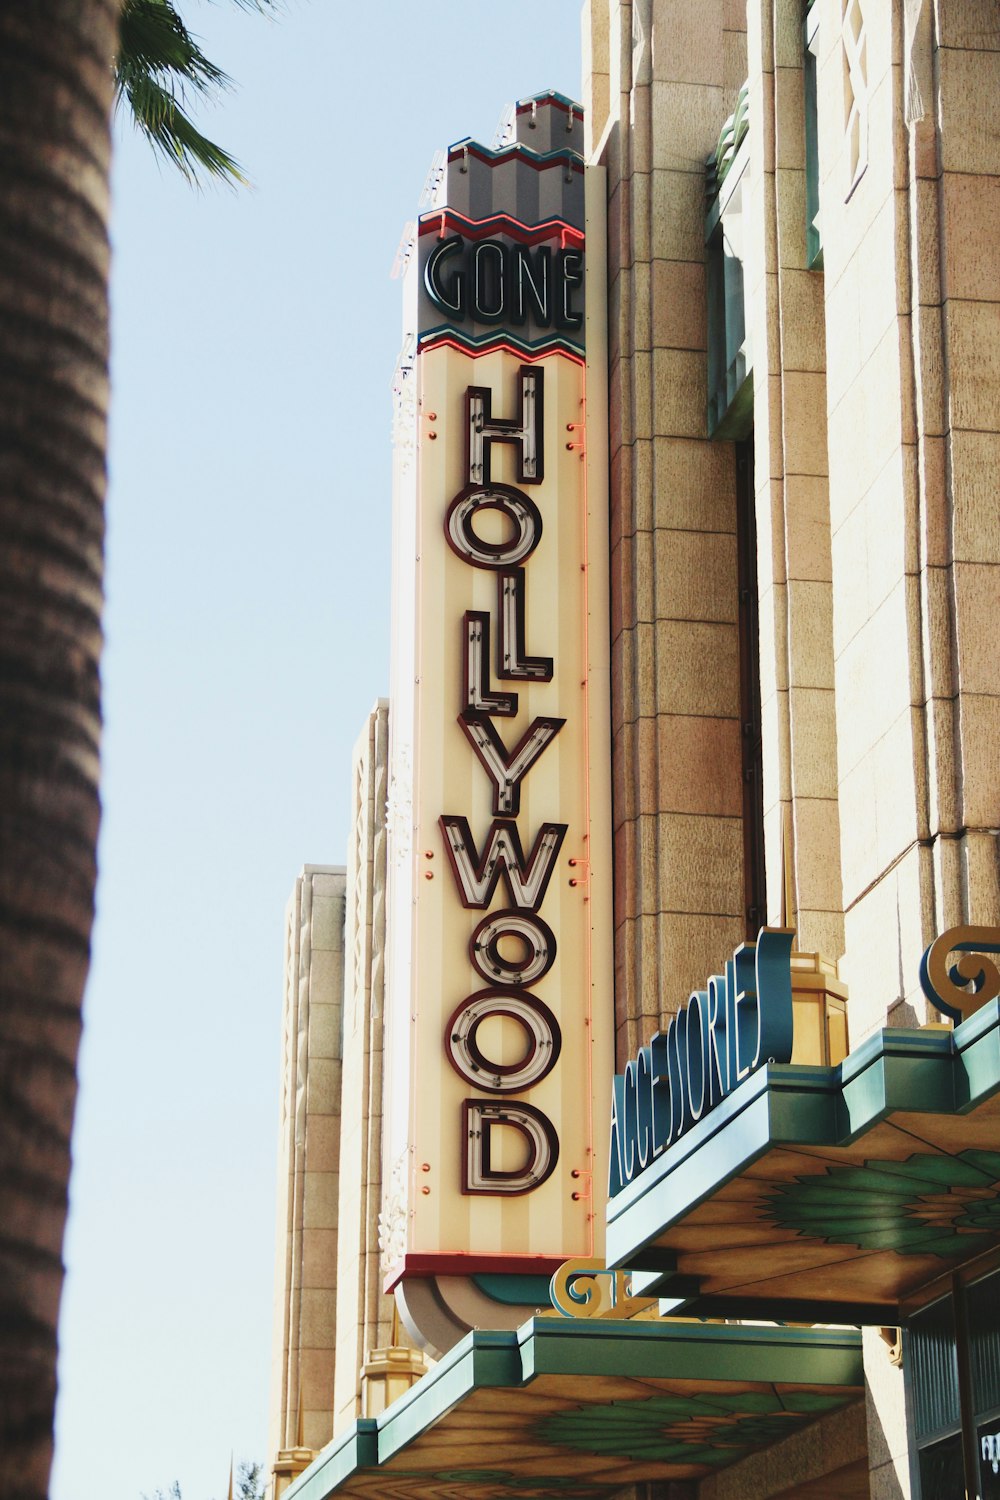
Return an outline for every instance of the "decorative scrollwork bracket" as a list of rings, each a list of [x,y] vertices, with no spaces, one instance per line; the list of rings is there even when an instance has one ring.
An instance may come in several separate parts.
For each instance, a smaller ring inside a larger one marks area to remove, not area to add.
[[[658,1303],[656,1298],[634,1298],[631,1294],[631,1278],[628,1272],[606,1268],[603,1259],[581,1259],[565,1262],[553,1276],[550,1285],[550,1300],[556,1311],[569,1318],[611,1318],[626,1319]]]
[[[1000,993],[1000,967],[984,955],[1000,955],[1000,927],[959,926],[945,931],[926,949],[920,964],[920,983],[925,996],[940,1011],[958,1024]],[[951,954],[962,955],[949,965]]]

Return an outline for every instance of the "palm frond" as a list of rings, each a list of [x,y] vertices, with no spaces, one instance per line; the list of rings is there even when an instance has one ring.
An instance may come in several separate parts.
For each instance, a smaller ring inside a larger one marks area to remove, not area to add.
[[[160,152],[191,181],[197,181],[199,172],[233,183],[247,184],[239,164],[232,156],[197,129],[174,93],[153,79],[136,77],[126,87],[124,93],[136,124],[156,150]]]
[[[202,91],[229,84],[228,77],[205,56],[170,0],[123,0],[119,24],[119,47],[116,62],[116,77],[121,88],[134,75],[169,75]]]
[[[233,183],[247,183],[238,163],[231,155],[200,132],[187,112],[187,91],[203,95],[230,87],[230,78],[206,57],[170,0],[123,0],[120,19],[119,48],[115,63],[115,76],[118,102],[126,101],[137,127],[161,153],[190,180],[197,181],[201,173]],[[270,5],[273,0],[235,0],[243,5]]]

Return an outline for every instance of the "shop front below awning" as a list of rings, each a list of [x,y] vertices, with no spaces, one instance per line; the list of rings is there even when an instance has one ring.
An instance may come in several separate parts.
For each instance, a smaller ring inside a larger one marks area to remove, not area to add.
[[[864,1389],[859,1334],[852,1330],[737,1327],[683,1321],[574,1323],[536,1317],[514,1332],[474,1331],[379,1418],[360,1419],[321,1453],[286,1493],[287,1500],[324,1500],[333,1495],[365,1500],[604,1500],[631,1483],[701,1478],[771,1445],[812,1421],[860,1399]]]
[[[915,1289],[1000,1244],[1000,1001],[993,999],[952,1031],[947,1029],[885,1030],[872,1036],[834,1068],[771,1063],[750,1077],[611,1199],[608,1206],[607,1263],[633,1271],[632,1292],[664,1298],[662,1310],[705,1316],[892,1325],[900,1321],[899,1304]]]

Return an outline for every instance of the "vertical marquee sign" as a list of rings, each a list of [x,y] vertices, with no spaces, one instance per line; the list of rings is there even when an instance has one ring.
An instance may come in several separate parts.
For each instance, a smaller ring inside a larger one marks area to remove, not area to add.
[[[399,372],[395,511],[387,1060],[383,1253],[388,1285],[405,1289],[416,1278],[547,1274],[568,1258],[600,1253],[606,1129],[605,1069],[610,1070],[612,1015],[609,762],[604,191],[601,169],[583,169],[580,107],[550,92],[516,105],[512,140],[491,150],[469,140],[451,148],[412,236],[405,273],[406,355]]]

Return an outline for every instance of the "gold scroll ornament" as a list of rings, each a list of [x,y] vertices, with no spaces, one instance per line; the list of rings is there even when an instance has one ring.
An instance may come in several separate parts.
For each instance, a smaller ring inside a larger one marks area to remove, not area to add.
[[[656,1298],[639,1298],[631,1296],[631,1277],[628,1272],[607,1268],[603,1259],[578,1259],[565,1262],[553,1276],[550,1285],[550,1300],[556,1311],[567,1318],[605,1318],[628,1319],[658,1304]]]
[[[1000,927],[958,926],[943,932],[927,949],[921,961],[920,980],[924,994],[938,1010],[958,1024],[1000,994],[1000,966],[985,955],[1000,955]],[[956,955],[954,962],[948,963],[952,954]]]

